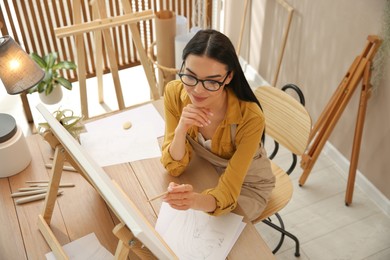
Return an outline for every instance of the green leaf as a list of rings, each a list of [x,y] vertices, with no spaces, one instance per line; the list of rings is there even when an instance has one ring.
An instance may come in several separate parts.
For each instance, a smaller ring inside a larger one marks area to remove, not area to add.
[[[44,82],[48,84],[49,82],[53,81],[53,74],[51,69],[45,71],[45,75],[41,82]]]
[[[56,79],[55,82],[58,83],[64,87],[69,90],[72,90],[72,85],[68,80],[63,77],[60,77]]]
[[[46,69],[52,68],[54,65],[57,59],[58,55],[56,52],[51,52],[53,53],[50,53],[44,57],[45,61],[46,61],[47,65]]]
[[[55,117],[57,120],[58,121],[60,121],[63,116],[64,118],[64,112],[60,110],[60,107],[58,110],[53,113]]]
[[[68,70],[72,69],[76,69],[77,67],[78,66],[74,63],[70,61],[61,61],[59,62],[53,66],[53,70],[62,69],[68,69]]]
[[[41,93],[45,91],[45,89],[46,83],[43,81],[42,81],[37,85],[37,89],[38,93]]]
[[[27,90],[28,94],[31,94],[38,91],[38,84],[33,87]]]
[[[60,70],[64,69],[67,70],[77,69],[77,65],[71,61],[61,61],[57,62],[58,57],[59,57],[57,52],[52,52],[42,57],[35,53],[31,54],[32,59],[42,68],[45,70],[45,76],[40,83],[29,92],[30,93],[37,91],[40,93],[45,92],[47,96],[52,92],[55,84],[59,84],[69,90],[72,90],[72,85],[69,80],[65,78],[60,76]]]
[[[78,139],[79,135],[82,131],[85,131],[85,128],[83,122],[82,123],[83,116],[73,116],[74,112],[72,110],[68,109],[61,110],[59,107],[57,110],[53,112],[53,115],[68,132],[76,139]],[[46,123],[40,123],[38,129],[40,134],[41,133],[42,134],[48,130],[50,130],[50,126]]]
[[[40,67],[43,69],[46,69],[47,65],[44,59],[40,57],[37,53],[31,53],[30,56],[38,65]]]
[[[49,129],[50,129],[50,125],[47,123],[39,123],[38,126],[38,131],[39,133],[43,133]]]
[[[46,87],[45,92],[46,95],[48,95],[52,92],[54,87],[52,83],[50,82],[49,82]]]
[[[61,119],[62,126],[63,125],[68,127],[66,128],[70,128],[74,126],[78,123],[81,118],[76,116],[67,116],[69,117],[65,117]]]

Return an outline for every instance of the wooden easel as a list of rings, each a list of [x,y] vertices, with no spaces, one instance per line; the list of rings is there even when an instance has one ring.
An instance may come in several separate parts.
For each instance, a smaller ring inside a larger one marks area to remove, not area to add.
[[[50,224],[54,209],[60,182],[63,170],[64,162],[67,161],[93,186],[91,182],[79,166],[68,153],[52,132],[49,131],[44,134],[44,138],[55,151],[54,155],[52,172],[47,195],[45,200],[43,212],[38,217],[38,227],[40,231],[49,245],[57,259],[68,259],[68,257],[50,228]],[[130,254],[133,259],[157,259],[150,251],[150,250],[143,246],[141,242],[135,237],[129,228],[122,222],[114,227],[113,232],[115,236],[119,239],[115,255],[115,259],[126,259]]]
[[[96,44],[96,73],[98,80],[98,84],[99,102],[103,102],[102,80],[103,68],[98,64],[102,64],[102,48],[101,41],[102,35],[104,40],[116,92],[119,110],[125,108],[122,91],[119,78],[117,61],[115,57],[115,53],[114,44],[110,32],[111,27],[117,26],[125,24],[129,24],[133,41],[137,49],[140,60],[145,72],[150,87],[152,100],[155,100],[159,98],[157,85],[153,69],[148,60],[146,52],[142,44],[139,31],[136,23],[142,20],[146,20],[154,18],[153,10],[149,10],[133,13],[129,1],[123,0],[122,4],[125,14],[120,16],[112,17],[107,16],[105,0],[93,0],[89,3],[93,6],[93,11],[94,21],[82,23],[81,8],[81,4],[80,0],[74,0],[72,9],[74,20],[74,25],[55,29],[54,31],[57,37],[63,37],[74,36],[77,50],[78,77],[80,88],[80,94],[81,112],[85,118],[89,118],[86,87],[86,70],[84,44],[83,34],[88,32],[93,31]]]
[[[299,185],[303,187],[322,149],[334,128],[354,92],[358,84],[362,79],[362,85],[356,125],[355,129],[352,152],[347,186],[345,200],[346,205],[349,206],[352,202],[353,191],[360,149],[361,140],[363,129],[367,102],[370,95],[371,88],[370,81],[372,61],[382,41],[377,36],[371,35],[367,38],[368,42],[362,53],[354,61],[319,118],[311,133],[308,149],[302,157],[301,166],[304,170],[299,180]]]

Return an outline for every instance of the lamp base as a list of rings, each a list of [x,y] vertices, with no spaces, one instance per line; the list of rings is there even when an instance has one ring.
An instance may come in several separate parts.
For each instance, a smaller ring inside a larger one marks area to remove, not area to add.
[[[0,113],[0,174],[0,178],[9,177],[18,173],[25,169],[29,165],[31,161],[31,155],[24,136],[22,130],[16,124],[15,119],[11,116],[7,114]]]

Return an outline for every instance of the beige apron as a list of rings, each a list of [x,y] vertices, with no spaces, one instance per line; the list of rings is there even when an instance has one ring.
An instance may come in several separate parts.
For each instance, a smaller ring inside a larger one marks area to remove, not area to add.
[[[238,201],[239,205],[244,211],[249,219],[252,220],[258,217],[264,209],[268,201],[268,199],[275,185],[275,177],[272,172],[270,162],[267,157],[265,149],[260,145],[254,156],[243,183]],[[226,169],[229,160],[219,157],[205,148],[189,136],[187,138],[192,146],[197,155],[208,161],[215,167],[219,174],[222,174]],[[232,138],[235,136],[236,125],[231,125]]]

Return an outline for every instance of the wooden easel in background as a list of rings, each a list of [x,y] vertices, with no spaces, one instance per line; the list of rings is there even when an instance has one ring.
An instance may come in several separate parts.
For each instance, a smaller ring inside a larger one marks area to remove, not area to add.
[[[119,110],[125,108],[122,91],[119,78],[117,61],[115,55],[115,50],[113,41],[110,32],[111,27],[117,26],[125,24],[129,24],[133,41],[135,45],[147,78],[151,92],[151,97],[154,101],[159,98],[157,85],[153,69],[148,60],[146,52],[142,44],[139,31],[136,23],[142,20],[154,19],[154,15],[152,10],[146,10],[141,12],[133,13],[129,1],[123,0],[122,4],[125,14],[120,16],[112,17],[107,17],[105,0],[92,0],[90,3],[93,8],[94,21],[88,22],[83,22],[81,14],[82,10],[80,0],[73,0],[73,9],[74,25],[55,29],[54,31],[57,37],[61,38],[63,37],[74,36],[77,52],[78,77],[80,88],[80,94],[81,112],[85,118],[89,118],[86,87],[86,74],[85,51],[83,34],[92,31],[95,33],[96,53],[96,64],[102,64],[103,59],[101,39],[103,35],[116,93]],[[96,74],[98,79],[99,97],[99,103],[103,102],[102,78],[103,72],[102,66],[96,65]]]
[[[349,206],[352,202],[353,193],[362,135],[364,124],[367,102],[371,92],[371,87],[370,82],[372,61],[382,41],[379,37],[372,35],[367,37],[368,42],[362,53],[355,59],[345,76],[328,103],[312,130],[308,148],[302,157],[301,166],[304,170],[299,180],[299,185],[303,187],[322,149],[329,137],[354,92],[358,84],[362,79],[362,85],[353,143],[345,200],[346,205]]]

